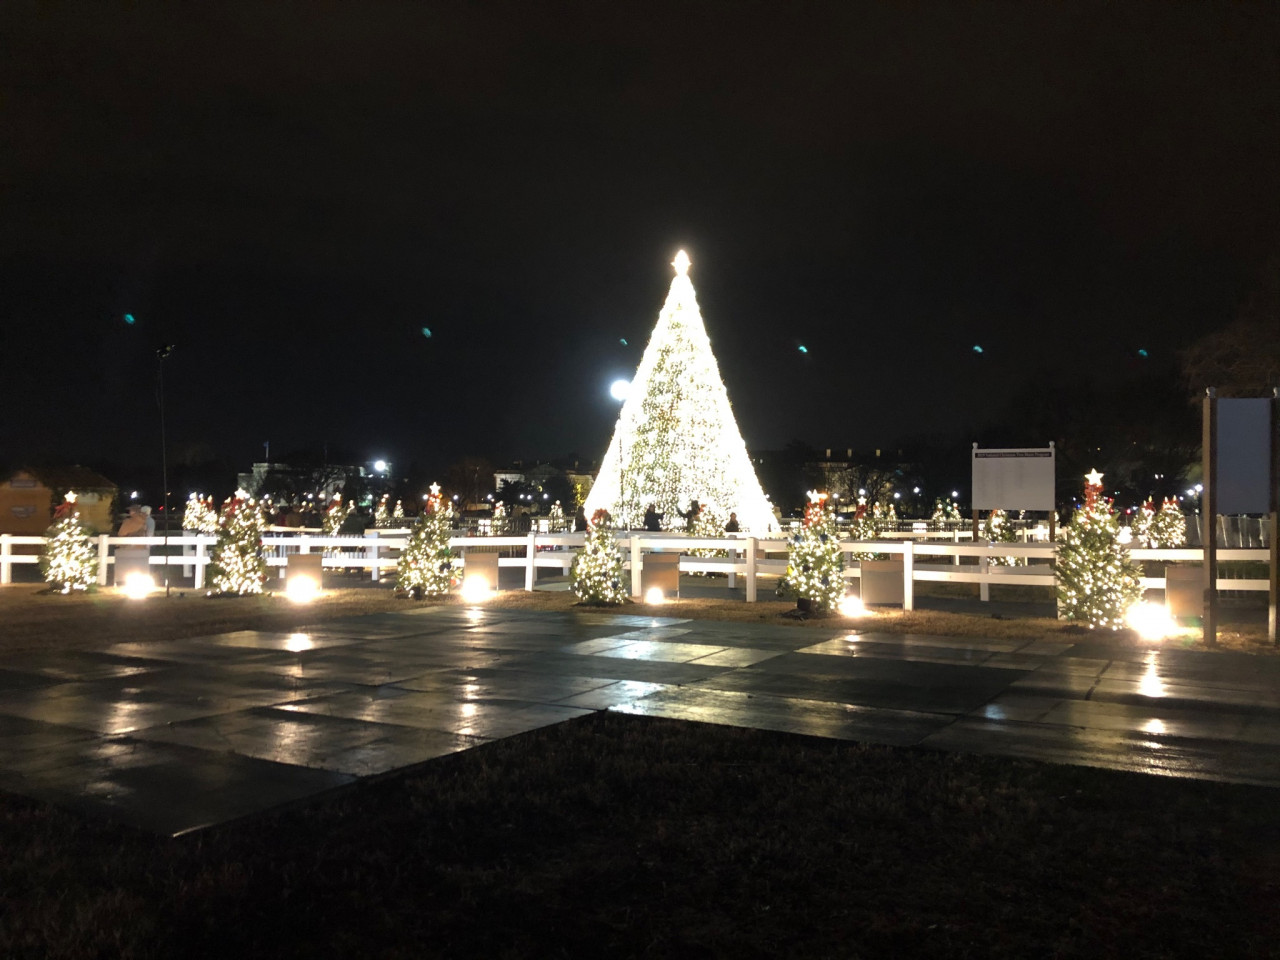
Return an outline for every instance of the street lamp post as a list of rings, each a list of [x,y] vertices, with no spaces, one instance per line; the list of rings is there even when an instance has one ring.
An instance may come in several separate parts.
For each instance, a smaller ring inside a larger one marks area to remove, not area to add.
[[[168,543],[169,533],[169,490],[167,470],[167,445],[165,415],[163,364],[175,348],[172,344],[160,346],[156,351],[157,363],[157,389],[160,423],[162,466],[162,495],[163,503],[162,510],[164,523],[163,544],[164,569],[163,574],[166,597],[170,596]]]

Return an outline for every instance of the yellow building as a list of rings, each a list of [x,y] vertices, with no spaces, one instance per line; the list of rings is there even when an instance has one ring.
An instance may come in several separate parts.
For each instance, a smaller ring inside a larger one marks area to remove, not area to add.
[[[0,533],[38,536],[44,534],[52,522],[53,511],[70,489],[77,493],[76,505],[83,523],[94,533],[112,533],[114,528],[114,505],[119,489],[111,481],[92,470],[78,465],[62,468],[27,468],[16,471],[0,484]]]

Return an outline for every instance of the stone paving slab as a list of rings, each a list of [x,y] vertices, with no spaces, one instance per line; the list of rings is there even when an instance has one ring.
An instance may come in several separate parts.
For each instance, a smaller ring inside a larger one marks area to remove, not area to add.
[[[954,721],[952,716],[865,707],[832,701],[748,694],[739,692],[693,688],[663,691],[611,709],[631,714],[689,720],[847,740],[862,741],[901,746],[917,745],[927,736]]]
[[[0,664],[0,776],[6,789],[164,833],[180,833],[270,809],[482,744],[603,709],[878,743],[977,752],[1146,772],[1280,786],[1280,662],[1240,656],[1144,648],[1118,649],[1089,636],[1077,644],[914,636],[803,628],[777,623],[721,623],[589,611],[557,613],[407,605],[403,612],[348,619],[297,631],[241,631],[162,643],[118,643],[98,651],[25,653]]]
[[[260,760],[226,751],[199,750],[177,745],[139,742],[126,737],[70,741],[58,748],[46,750],[26,764],[13,764],[7,756],[0,766],[8,790],[95,816],[105,816],[155,833],[177,835],[316,796],[355,782],[355,776]]]

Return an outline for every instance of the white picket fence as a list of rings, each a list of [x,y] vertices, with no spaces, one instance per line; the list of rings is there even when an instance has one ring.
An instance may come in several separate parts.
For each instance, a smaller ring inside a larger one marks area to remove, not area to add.
[[[984,602],[993,584],[1053,587],[1055,547],[1052,543],[988,544],[900,539],[869,541],[841,541],[844,554],[876,554],[902,561],[903,609],[913,609],[915,582],[977,583]],[[783,538],[733,537],[705,538],[676,534],[621,532],[616,535],[632,580],[633,595],[640,597],[645,555],[656,553],[679,553],[679,571],[725,574],[732,589],[742,577],[747,602],[756,602],[761,578],[781,578],[787,567],[788,541]],[[290,555],[322,553],[324,568],[365,571],[374,582],[396,568],[398,552],[405,546],[408,530],[382,530],[359,536],[323,536],[292,531],[270,532],[262,538],[267,564],[283,580]],[[538,568],[555,568],[566,574],[584,540],[584,533],[531,533],[518,536],[456,536],[449,543],[465,560],[469,550],[499,551],[499,566],[524,568],[524,590],[534,590]],[[148,561],[154,567],[179,568],[180,578],[203,590],[214,536],[186,534],[168,537],[168,545],[183,552],[163,555],[165,537],[97,537],[98,584],[109,585],[114,561],[113,546],[148,546],[154,549]],[[0,585],[11,584],[14,566],[38,563],[43,537],[0,534]],[[1196,561],[1203,558],[1200,549],[1132,549],[1133,559],[1157,561]],[[1218,549],[1219,561],[1269,562],[1268,549]],[[1268,591],[1268,579],[1218,578],[1219,590]],[[858,561],[848,561],[843,574],[849,580],[863,575]],[[1145,577],[1142,584],[1149,589],[1165,589],[1164,577]],[[1026,564],[1011,567],[997,562],[1000,557],[1020,557]],[[725,557],[690,556],[693,550],[725,551]]]

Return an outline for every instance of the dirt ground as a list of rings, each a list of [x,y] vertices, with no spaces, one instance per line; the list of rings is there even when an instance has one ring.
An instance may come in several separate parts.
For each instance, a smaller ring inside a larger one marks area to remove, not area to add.
[[[0,655],[34,649],[99,649],[121,641],[152,642],[246,629],[292,630],[342,617],[406,610],[417,604],[461,604],[457,597],[424,601],[397,598],[390,587],[353,586],[326,590],[314,603],[296,605],[279,593],[239,598],[209,598],[188,589],[135,602],[113,588],[69,596],[47,593],[43,585],[23,584],[0,587]],[[760,623],[775,622],[813,629],[1005,639],[1045,639],[1068,642],[1092,636],[1087,630],[1045,616],[1009,616],[1010,604],[991,604],[992,612],[959,602],[962,612],[933,609],[887,610],[862,618],[791,619],[795,603],[772,600],[749,604],[737,599],[701,598],[677,600],[660,605],[638,603],[615,609],[631,614]],[[1278,649],[1266,640],[1266,609],[1231,618],[1220,632],[1218,649],[1274,656]],[[572,592],[503,590],[487,603],[505,609],[560,611],[580,609]],[[1198,633],[1189,629],[1185,635],[1163,641],[1167,647],[1202,648]],[[1119,646],[1142,643],[1126,630],[1110,635]]]

